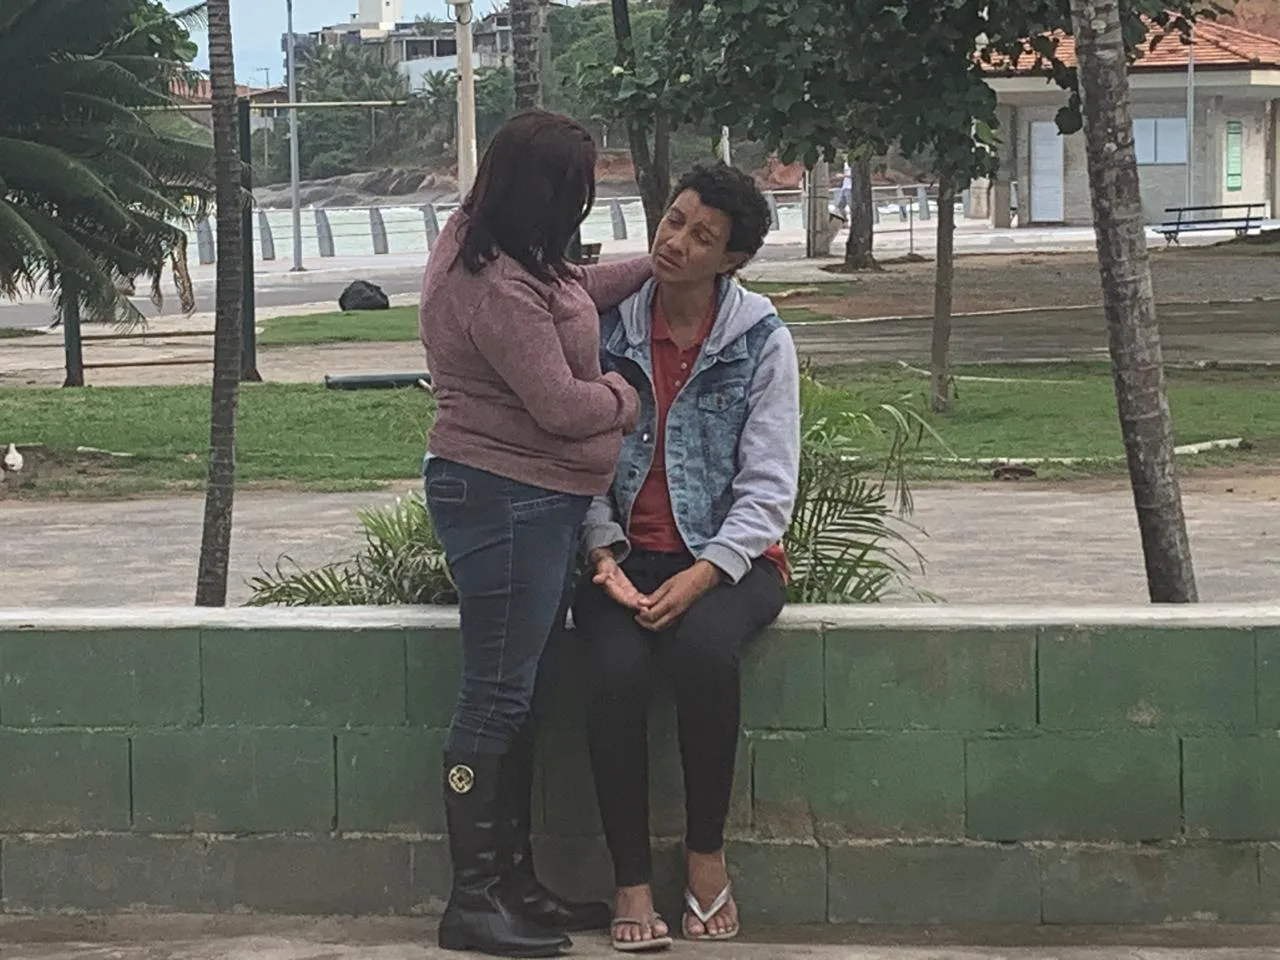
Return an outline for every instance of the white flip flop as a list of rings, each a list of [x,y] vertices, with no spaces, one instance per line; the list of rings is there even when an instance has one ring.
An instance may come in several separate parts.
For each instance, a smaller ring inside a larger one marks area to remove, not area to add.
[[[720,914],[730,904],[732,897],[732,884],[725,887],[708,908],[704,912],[692,891],[687,890],[685,895],[687,910],[682,919],[682,932],[686,940],[695,941],[718,942],[732,940],[740,934],[740,925],[736,924],[732,929],[718,934],[706,933],[696,936],[691,933],[689,927],[691,915],[703,924],[704,929],[708,929],[710,921]]]

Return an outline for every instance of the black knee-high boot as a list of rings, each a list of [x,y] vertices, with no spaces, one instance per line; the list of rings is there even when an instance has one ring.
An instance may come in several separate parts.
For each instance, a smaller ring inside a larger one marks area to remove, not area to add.
[[[550,929],[575,932],[609,929],[612,917],[610,906],[602,902],[577,902],[565,900],[543,886],[536,876],[531,841],[531,794],[534,771],[535,743],[532,728],[527,728],[517,739],[503,760],[503,798],[509,818],[512,858],[507,884],[513,902],[525,916]]]
[[[556,957],[571,946],[569,938],[524,916],[519,898],[509,890],[504,875],[510,871],[509,823],[500,795],[503,786],[501,776],[503,757],[446,751],[444,762],[444,790],[453,872],[452,894],[439,928],[439,946],[445,949],[475,951],[499,957],[535,958]]]

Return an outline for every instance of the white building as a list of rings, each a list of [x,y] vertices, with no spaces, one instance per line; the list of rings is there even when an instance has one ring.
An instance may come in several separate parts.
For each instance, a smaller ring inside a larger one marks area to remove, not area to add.
[[[388,30],[392,29],[403,20],[403,0],[360,0],[359,10],[354,19],[357,24],[375,26]]]
[[[326,27],[298,37],[300,58],[304,61],[317,50],[325,47],[356,46],[377,52],[384,63],[398,67],[408,78],[411,91],[422,90],[428,74],[456,71],[458,67],[456,33],[453,23],[419,23],[403,21],[403,0],[360,0],[359,10],[349,22]],[[510,66],[512,45],[509,13],[504,9],[474,20],[472,27],[476,66],[481,70]],[[282,43],[282,49],[287,49],[287,36]]]
[[[1188,137],[1189,46],[1170,35],[1136,61],[1130,72],[1135,131],[1144,211],[1149,223],[1164,222],[1167,207],[1263,203],[1271,217],[1280,212],[1280,41],[1208,20],[1195,27],[1194,122]],[[1053,120],[1068,96],[1044,77],[1033,76],[1023,67],[988,81],[997,94],[1001,119],[1001,170],[992,192],[992,213],[996,226],[1009,226],[1011,205],[1015,207],[1019,226],[1058,224],[1086,225],[1092,222],[1084,134],[1061,136]],[[1075,65],[1074,42],[1066,37],[1058,53],[1068,65]],[[1187,203],[1189,160],[1192,203]]]

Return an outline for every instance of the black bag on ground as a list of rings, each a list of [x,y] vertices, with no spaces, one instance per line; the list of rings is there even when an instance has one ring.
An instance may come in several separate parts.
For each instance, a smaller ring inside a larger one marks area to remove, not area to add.
[[[390,308],[389,299],[382,289],[373,283],[361,280],[356,281],[349,285],[340,297],[339,306],[343,312],[358,311],[386,310]]]

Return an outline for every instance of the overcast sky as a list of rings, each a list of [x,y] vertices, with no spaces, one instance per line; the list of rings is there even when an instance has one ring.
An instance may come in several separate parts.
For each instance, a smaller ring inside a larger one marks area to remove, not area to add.
[[[237,77],[241,81],[263,86],[266,74],[260,68],[269,68],[272,84],[282,83],[284,72],[281,39],[287,28],[286,0],[231,0],[232,20]],[[330,25],[348,21],[357,9],[359,0],[294,0],[295,32],[305,33]],[[404,0],[405,20],[424,14],[444,17],[446,10],[445,0]],[[165,0],[167,6],[175,11],[189,5],[188,0]],[[477,4],[478,11],[487,12],[492,4],[483,0]],[[198,66],[208,66],[203,49]],[[197,37],[203,46],[204,37]]]

